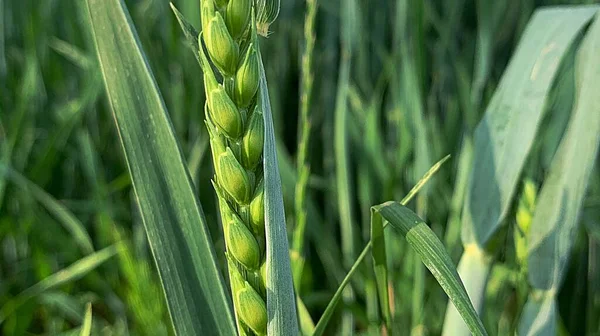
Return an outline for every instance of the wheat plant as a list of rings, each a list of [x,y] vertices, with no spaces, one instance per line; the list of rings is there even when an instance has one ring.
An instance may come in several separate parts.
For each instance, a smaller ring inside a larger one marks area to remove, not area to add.
[[[571,6],[595,2],[588,0],[465,1],[461,0],[288,0],[281,2],[261,0],[187,0],[167,1],[103,0],[29,2],[0,0],[0,335],[216,335],[220,336],[421,335],[597,335],[600,331],[600,180],[598,154],[600,143],[600,57],[600,6]]]
[[[263,1],[255,6],[252,0],[238,0],[222,1],[204,0],[202,4],[202,32],[198,40],[203,40],[206,50],[200,43],[199,50],[202,61],[206,97],[205,114],[215,172],[213,183],[218,199],[227,252],[229,276],[235,311],[238,332],[242,335],[248,334],[267,335],[267,316],[265,280],[266,276],[266,249],[264,215],[264,189],[262,161],[265,129],[262,108],[257,99],[260,77],[258,33],[267,34],[269,25],[277,15],[277,5],[270,1]],[[216,67],[218,78],[211,65]]]

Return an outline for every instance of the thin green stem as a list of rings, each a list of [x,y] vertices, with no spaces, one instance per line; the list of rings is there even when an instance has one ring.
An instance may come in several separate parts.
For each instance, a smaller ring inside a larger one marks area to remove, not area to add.
[[[312,89],[314,78],[312,71],[312,59],[315,42],[315,19],[317,11],[317,0],[307,0],[307,10],[304,29],[305,47],[302,59],[302,80],[300,104],[301,105],[299,130],[300,138],[298,149],[298,160],[297,164],[298,180],[295,189],[295,201],[296,225],[293,236],[293,242],[292,249],[296,254],[296,259],[294,259],[293,272],[294,282],[297,294],[299,292],[301,276],[303,270],[304,260],[303,254],[306,223],[307,219],[306,198],[307,187],[310,174],[310,168],[307,156],[309,144],[311,128],[309,113]]]

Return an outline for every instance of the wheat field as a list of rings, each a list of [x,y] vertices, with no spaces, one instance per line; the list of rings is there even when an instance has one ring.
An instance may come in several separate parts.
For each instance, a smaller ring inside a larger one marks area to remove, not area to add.
[[[56,0],[34,1],[0,0],[0,335],[291,335],[459,335],[600,335],[600,52],[600,2],[580,0],[174,0]]]

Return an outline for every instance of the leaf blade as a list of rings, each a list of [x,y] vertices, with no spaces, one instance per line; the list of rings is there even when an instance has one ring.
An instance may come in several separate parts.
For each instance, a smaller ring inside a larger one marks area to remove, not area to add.
[[[470,330],[475,335],[487,335],[482,323],[473,307],[456,269],[450,257],[444,248],[442,243],[424,221],[411,210],[397,202],[386,202],[373,208],[396,229],[400,231],[405,237],[407,241],[420,257],[422,261],[436,279],[462,316]]]
[[[83,325],[82,326],[80,332],[80,336],[89,336],[91,335],[92,327],[92,306],[89,302],[86,306],[86,311]]]
[[[463,226],[462,233],[463,243],[476,243],[480,246],[484,245],[499,227],[509,208],[522,169],[533,142],[544,111],[544,105],[561,60],[577,35],[597,10],[592,7],[567,8],[555,8],[540,10],[533,16],[509,65],[487,109],[484,117],[475,131],[473,167],[463,210]],[[491,181],[494,187],[490,188]]]
[[[266,258],[267,276],[266,282],[267,296],[267,310],[269,318],[267,329],[268,335],[285,335],[296,336],[298,332],[298,325],[294,290],[286,228],[281,181],[278,165],[274,128],[266,78],[261,56],[260,61],[260,81],[259,92],[265,127],[265,138],[263,150],[264,183],[265,231],[267,250]]]
[[[579,51],[577,69],[580,81],[575,104],[569,124],[552,162],[548,176],[545,180],[539,195],[528,236],[529,244],[528,251],[529,281],[536,289],[555,290],[559,288],[565,275],[571,248],[575,241],[577,225],[590,175],[594,166],[600,143],[600,100],[597,94],[599,87],[596,80],[600,75],[600,63],[593,55],[600,53],[600,20],[596,19],[586,37]]]
[[[206,221],[195,193],[163,101],[140,45],[139,39],[123,2],[118,0],[87,0],[95,42],[107,93],[130,173],[137,201],[160,277],[175,332],[181,335],[234,335],[235,331],[229,297],[216,264],[215,252],[206,226]]]
[[[0,309],[0,324],[5,320],[7,316],[15,312],[17,308],[24,304],[29,300],[43,293],[48,290],[52,289],[69,282],[77,280],[109,259],[116,254],[118,250],[118,246],[110,246],[101,250],[88,255],[65,268],[47,277],[28,288],[4,304]]]

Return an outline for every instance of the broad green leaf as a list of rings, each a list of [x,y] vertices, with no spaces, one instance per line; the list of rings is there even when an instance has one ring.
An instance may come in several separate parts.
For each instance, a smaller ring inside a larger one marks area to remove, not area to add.
[[[484,117],[475,131],[473,164],[463,210],[462,227],[462,240],[464,245],[472,250],[477,246],[480,250],[477,254],[483,253],[484,248],[504,220],[507,213],[522,170],[533,143],[551,92],[551,88],[559,71],[559,66],[566,57],[570,48],[596,11],[595,7],[570,7],[538,10],[527,26],[520,43],[487,109]],[[463,280],[470,296],[478,311],[482,309],[483,295],[482,287],[489,271],[485,265],[480,263],[475,276],[465,271]],[[466,327],[459,318],[453,306],[449,304],[447,309],[446,330],[457,335],[467,335]]]
[[[87,0],[95,42],[107,93],[127,162],[140,212],[157,267],[176,334],[183,335],[234,335],[235,331],[230,300],[217,266],[215,252],[209,235],[205,218],[195,193],[162,98],[143,52],[136,32],[124,3],[119,0]]]
[[[281,181],[278,165],[275,136],[271,109],[265,72],[261,56],[260,69],[259,104],[263,113],[265,125],[265,138],[263,155],[264,183],[265,228],[266,244],[266,261],[267,277],[266,281],[267,299],[267,308],[269,320],[267,331],[269,335],[296,336],[298,332],[298,324],[296,312],[296,306],[287,235]]]
[[[13,313],[21,306],[29,300],[49,290],[70,282],[75,281],[79,279],[109,259],[116,254],[118,250],[118,246],[111,246],[88,255],[67,267],[45,278],[39,282],[23,291],[15,297],[3,304],[0,310],[0,324],[11,314]]]
[[[89,336],[91,335],[92,327],[92,306],[89,302],[86,306],[86,311],[83,325],[82,325],[79,336]]]
[[[557,327],[556,323],[557,313],[556,300],[554,295],[543,295],[530,294],[526,304],[522,311],[518,328],[517,334],[525,336],[544,335],[557,335]]]
[[[555,155],[547,177],[544,182],[538,198],[528,237],[529,282],[535,288],[547,290],[558,290],[566,273],[571,248],[575,240],[581,207],[600,144],[600,101],[598,80],[600,76],[600,61],[597,56],[600,52],[600,20],[596,20],[581,45],[576,62],[576,100],[570,121],[566,132]]]
[[[577,227],[589,179],[594,166],[600,144],[600,97],[597,93],[600,88],[597,81],[600,76],[600,62],[597,56],[600,52],[600,20],[595,19],[578,52],[576,63],[576,96],[574,108],[568,126],[553,160],[537,201],[528,237],[528,279],[530,284],[536,291],[529,295],[519,326],[519,335],[555,334],[557,329],[556,295],[566,275],[571,250],[576,239]],[[536,295],[538,291],[544,294]]]
[[[596,11],[595,7],[571,7],[546,9],[537,11],[528,25],[513,57],[487,109],[484,117],[475,131],[473,168],[463,211],[462,239],[464,244],[475,243],[481,246],[485,245],[498,228],[506,215],[521,171],[533,142],[540,123],[549,91],[563,56],[580,32],[590,20]]]

